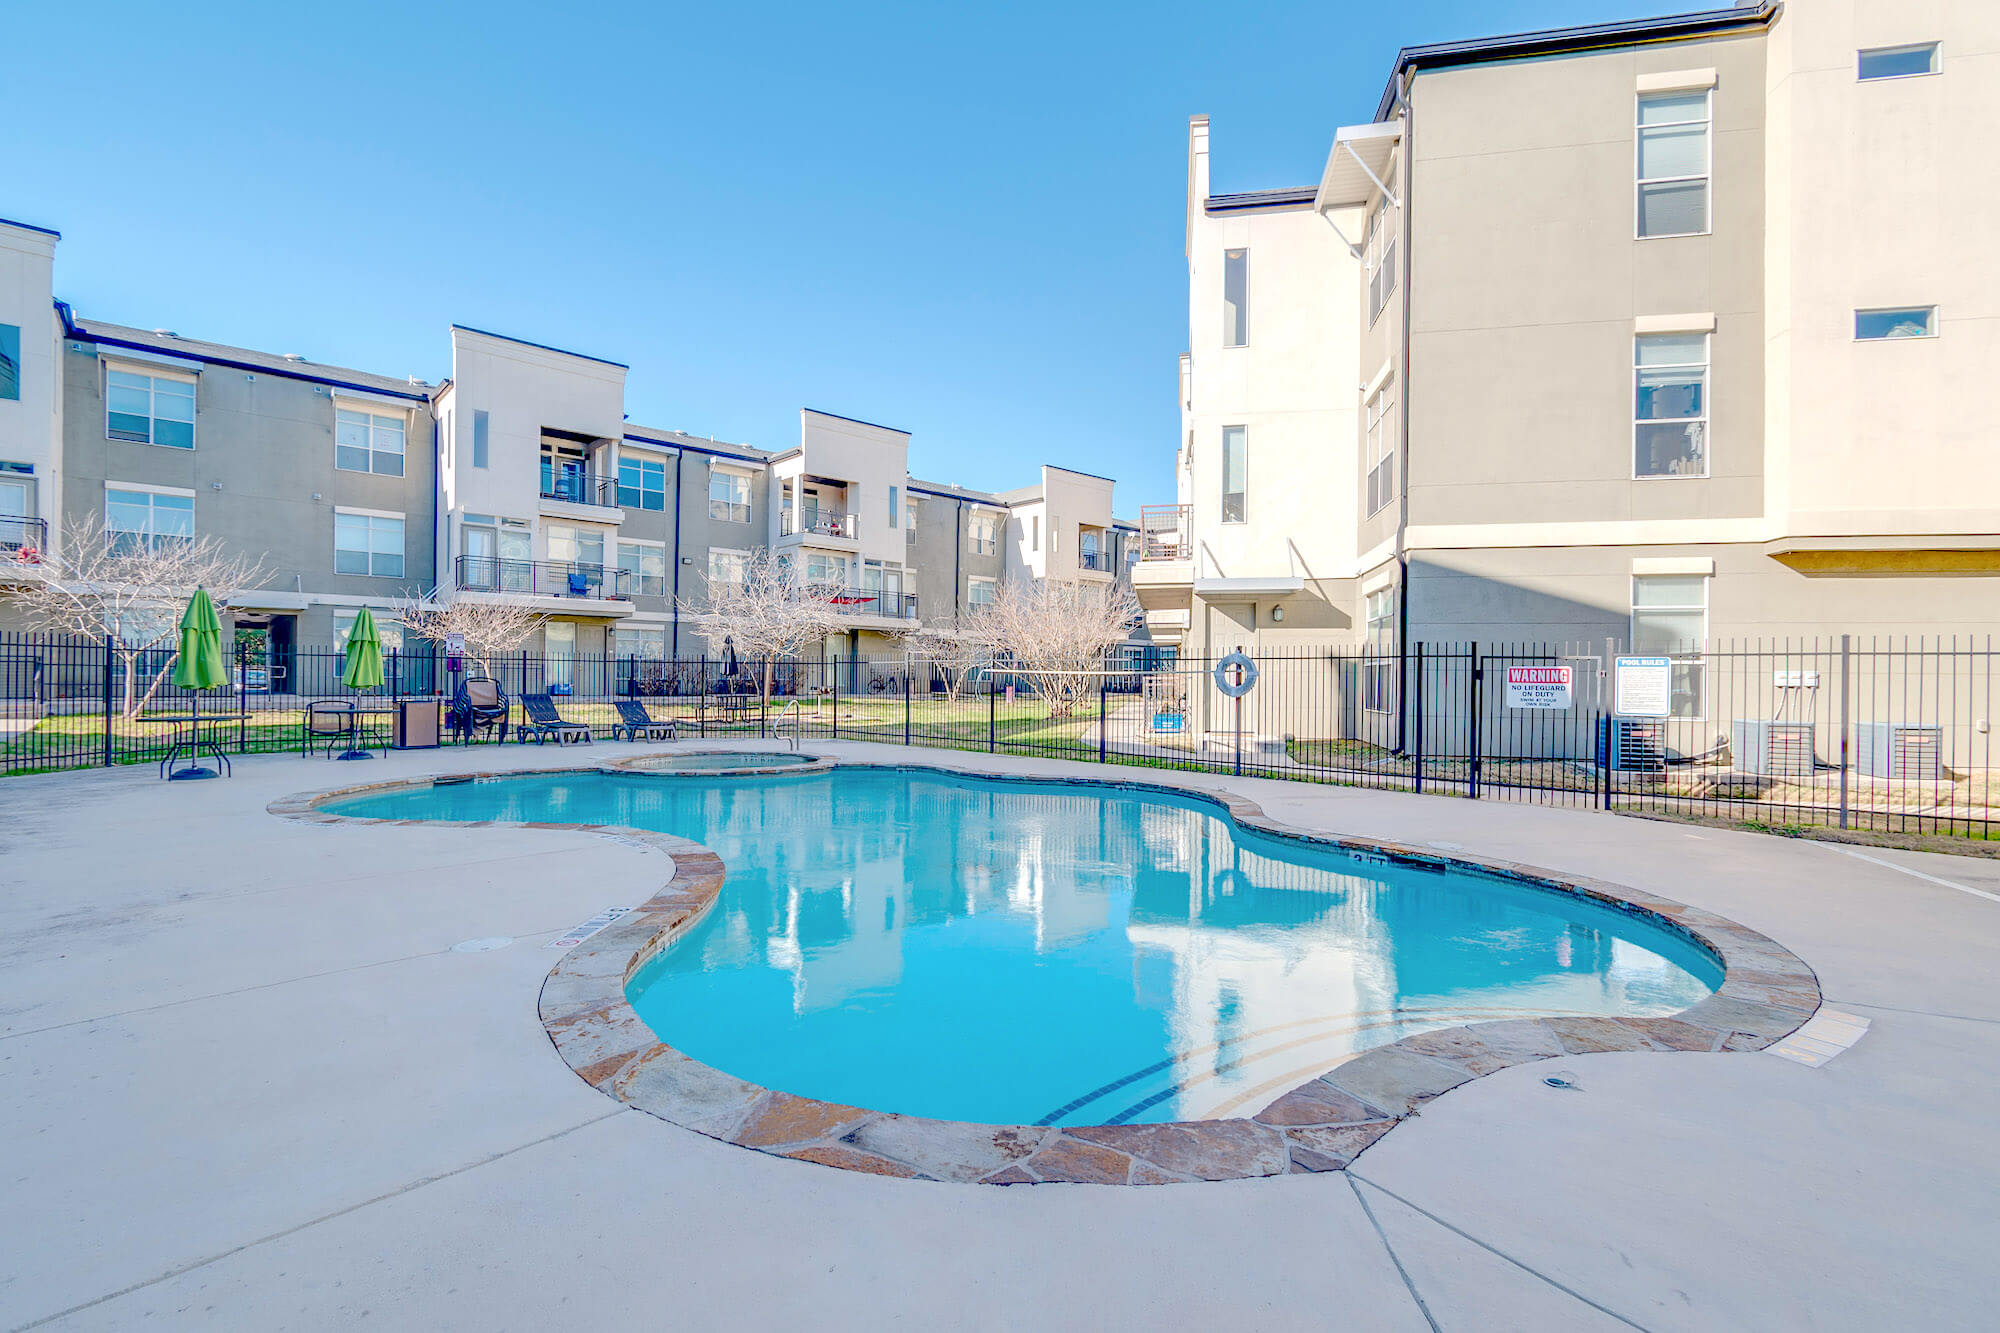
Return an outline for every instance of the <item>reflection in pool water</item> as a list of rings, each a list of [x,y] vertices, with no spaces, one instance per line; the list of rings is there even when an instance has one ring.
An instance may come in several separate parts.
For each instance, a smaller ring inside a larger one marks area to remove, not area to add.
[[[764,1086],[874,1109],[992,1123],[1138,1123],[1251,1112],[1347,1055],[1427,1028],[1537,1014],[1662,1015],[1688,1007],[1720,984],[1721,967],[1681,934],[1596,904],[1482,875],[1401,867],[1238,828],[1209,803],[1165,794],[842,767],[819,777],[668,780],[601,774],[529,776],[361,797],[328,808],[338,813],[403,818],[544,820],[631,825],[704,842],[724,859],[728,878],[711,914],[634,978],[627,994],[660,1037],[697,1059]]]

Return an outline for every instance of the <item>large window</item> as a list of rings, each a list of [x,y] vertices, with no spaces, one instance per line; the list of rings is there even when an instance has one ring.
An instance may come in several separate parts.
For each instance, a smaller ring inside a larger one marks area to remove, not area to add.
[[[618,466],[617,499],[621,507],[657,511],[664,509],[666,471],[663,462],[654,459],[620,458]]]
[[[1246,427],[1228,426],[1222,429],[1221,522],[1226,523],[1242,523],[1246,521],[1247,505],[1247,450]]]
[[[381,651],[385,653],[402,651],[404,647],[404,626],[387,613],[373,613]],[[350,609],[333,611],[334,646],[344,652],[359,611]]]
[[[1392,586],[1366,594],[1367,637],[1363,662],[1363,708],[1371,712],[1393,712],[1395,707],[1396,653],[1396,589]]]
[[[621,539],[618,544],[618,565],[629,574],[627,590],[634,595],[651,596],[664,596],[667,591],[667,556],[664,544],[636,542]]]
[[[1378,206],[1370,218],[1364,246],[1364,267],[1368,278],[1369,318],[1371,324],[1377,319],[1396,288],[1396,235],[1390,208],[1386,202]]]
[[[1366,461],[1368,469],[1366,491],[1367,513],[1374,514],[1395,499],[1397,492],[1396,460],[1397,454],[1395,407],[1395,386],[1393,380],[1384,383],[1364,406]]]
[[[548,557],[549,561],[601,568],[604,564],[605,546],[604,530],[553,523],[546,526]]]
[[[1673,657],[1671,716],[1695,718],[1703,716],[1703,664],[1701,655],[1706,635],[1708,577],[1700,574],[1636,575],[1632,577],[1631,643],[1634,654]]]
[[[1701,477],[1708,472],[1708,335],[1704,333],[1640,335],[1635,338],[1634,377],[1634,440],[1636,477]]]
[[[656,661],[666,658],[669,635],[664,627],[643,627],[626,624],[616,627],[612,634],[616,655]]]
[[[1637,100],[1637,164],[1636,235],[1641,238],[1700,234],[1710,230],[1710,90],[1689,91],[1642,95]]]
[[[711,471],[710,484],[709,515],[714,520],[746,523],[750,522],[750,477],[746,474],[716,469]]]
[[[849,561],[845,555],[808,550],[805,557],[805,577],[809,583],[831,585],[844,588],[849,586]]]
[[[110,439],[192,449],[195,442],[195,384],[188,380],[146,375],[107,368],[107,435]]]
[[[172,544],[190,541],[194,535],[194,497],[132,490],[106,489],[106,540],[114,553],[127,554],[161,550]]]
[[[1223,280],[1224,347],[1234,348],[1246,346],[1248,321],[1247,304],[1247,274],[1248,266],[1247,249],[1225,249]]]
[[[345,512],[335,512],[335,569],[337,573],[401,578],[404,573],[404,518]]]
[[[997,549],[999,521],[998,515],[987,511],[974,511],[969,522],[969,548],[972,554],[993,555]]]
[[[1939,43],[1932,42],[1902,46],[1864,49],[1858,51],[1857,76],[1859,80],[1869,81],[1935,74],[1939,72]]]
[[[750,555],[743,551],[712,548],[709,554],[709,569],[708,574],[711,590],[727,587],[739,587],[747,580],[750,560]],[[812,562],[809,558],[808,578],[817,579],[821,576],[811,573]],[[839,580],[844,583],[844,564]]]
[[[1855,339],[1867,341],[1906,338],[1936,337],[1936,306],[1855,310]]]
[[[975,609],[991,605],[997,600],[997,580],[991,578],[971,577],[968,586],[968,604]]]
[[[20,396],[20,330],[18,326],[0,323],[0,400],[18,400]]]
[[[405,433],[405,418],[347,409],[336,409],[336,465],[337,469],[395,476],[404,475]]]

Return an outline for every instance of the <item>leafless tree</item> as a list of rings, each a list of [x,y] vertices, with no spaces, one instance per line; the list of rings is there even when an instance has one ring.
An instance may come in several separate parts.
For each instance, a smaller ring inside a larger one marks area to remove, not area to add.
[[[904,631],[898,636],[910,665],[913,678],[919,667],[934,673],[945,682],[948,700],[957,702],[965,688],[989,661],[987,650],[980,644],[959,633],[933,626],[917,626]]]
[[[443,647],[453,635],[462,636],[467,656],[483,674],[492,675],[496,658],[523,645],[548,617],[520,603],[485,599],[462,594],[441,596],[433,594],[423,598],[399,602],[393,615],[410,634]]]
[[[848,624],[837,600],[850,591],[842,585],[809,578],[801,565],[763,549],[746,559],[740,581],[710,580],[701,596],[681,601],[677,609],[691,629],[717,647],[729,640],[740,655],[761,660],[760,698],[769,700],[774,662],[797,656]]]
[[[47,632],[96,639],[108,634],[123,677],[121,716],[130,719],[146,706],[179,657],[178,623],[185,606],[198,588],[206,588],[220,611],[269,577],[262,561],[229,552],[217,538],[109,531],[100,516],[94,514],[64,526],[57,553],[35,552],[31,559],[38,577],[21,578],[5,595],[22,613],[24,621]]]
[[[1024,677],[1049,704],[1052,716],[1067,716],[1086,692],[1095,688],[1111,649],[1127,638],[1139,610],[1129,591],[1119,587],[1045,580],[1029,583],[1010,581],[999,589],[995,600],[969,617],[965,628],[968,641],[997,668]]]

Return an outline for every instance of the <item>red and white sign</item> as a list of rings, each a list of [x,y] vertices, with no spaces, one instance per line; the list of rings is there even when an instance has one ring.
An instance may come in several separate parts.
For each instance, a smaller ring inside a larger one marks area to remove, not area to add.
[[[1568,709],[1571,705],[1572,667],[1564,666],[1514,666],[1506,668],[1506,707],[1511,708],[1536,709]]]

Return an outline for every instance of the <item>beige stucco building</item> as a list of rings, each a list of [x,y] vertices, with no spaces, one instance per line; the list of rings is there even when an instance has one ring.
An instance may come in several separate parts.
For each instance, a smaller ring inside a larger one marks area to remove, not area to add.
[[[1991,256],[2000,180],[1987,155],[2000,126],[2000,7],[1977,0],[1790,0],[1631,23],[1404,49],[1369,122],[1338,130],[1316,184],[1243,194],[1211,193],[1207,118],[1192,121],[1188,157],[1189,352],[1181,368],[1180,505],[1147,510],[1136,584],[1153,633],[1187,653],[1452,640],[1613,641],[1665,652],[1732,637],[1987,634],[2000,627],[2000,459],[1984,384],[2000,357],[2000,267]]]

